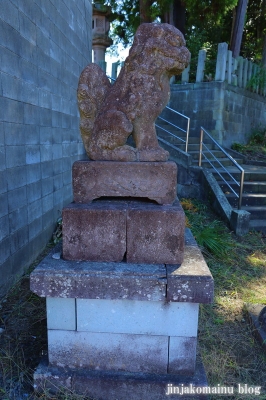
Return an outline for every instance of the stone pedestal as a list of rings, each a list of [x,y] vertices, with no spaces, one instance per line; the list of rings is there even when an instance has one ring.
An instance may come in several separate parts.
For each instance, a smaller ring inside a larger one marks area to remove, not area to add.
[[[134,197],[147,198],[151,200],[155,200],[158,204],[171,204],[176,200],[177,166],[174,162],[121,162],[95,161],[91,162],[85,161],[77,161],[73,164],[72,175],[74,203],[88,203],[100,197]]]
[[[48,362],[41,364],[34,374],[35,389],[46,387],[56,391],[56,387],[64,386],[79,393],[98,399],[166,399],[167,385],[188,384],[201,387],[208,385],[200,360],[196,360],[198,314],[199,303],[210,303],[213,299],[213,278],[190,231],[185,229],[184,213],[177,199],[173,197],[172,204],[160,205],[145,199],[120,198],[120,191],[117,200],[103,199],[91,201],[94,195],[90,196],[82,182],[86,181],[90,188],[94,179],[86,173],[83,181],[80,171],[92,171],[95,165],[103,179],[102,162],[74,163],[80,173],[73,172],[74,182],[78,175],[79,184],[74,183],[74,192],[84,193],[79,197],[84,203],[74,203],[63,209],[63,249],[57,246],[39,265],[31,275],[31,290],[40,296],[47,298]],[[109,172],[130,165],[128,178],[135,188],[140,177],[137,172],[148,166],[140,163],[110,163]],[[117,185],[113,174],[105,194],[107,198]],[[168,197],[166,192],[160,188],[159,202]],[[170,164],[170,169],[174,170],[170,163],[154,163],[156,168],[169,168],[159,164]],[[130,197],[140,197],[137,189]],[[203,397],[192,395],[193,399]],[[99,197],[99,189],[94,196]],[[143,189],[143,197],[148,190]]]

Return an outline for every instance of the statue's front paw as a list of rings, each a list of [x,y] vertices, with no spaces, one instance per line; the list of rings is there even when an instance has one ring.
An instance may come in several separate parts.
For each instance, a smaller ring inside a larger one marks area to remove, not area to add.
[[[167,161],[169,157],[169,152],[165,150],[160,147],[153,149],[147,149],[139,150],[138,153],[138,160],[141,161]]]
[[[134,148],[128,145],[125,145],[118,147],[111,151],[111,160],[114,161],[136,161],[137,159],[137,150]]]
[[[94,160],[103,161],[136,161],[137,159],[137,150],[131,146],[125,145],[117,147],[114,149],[110,149],[102,148],[98,146],[94,145],[90,145],[89,148],[88,154],[90,158],[90,159]]]

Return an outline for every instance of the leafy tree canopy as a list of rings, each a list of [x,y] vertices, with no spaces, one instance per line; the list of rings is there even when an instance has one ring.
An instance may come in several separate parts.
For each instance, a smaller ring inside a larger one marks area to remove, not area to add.
[[[109,5],[112,10],[111,20],[112,24],[112,37],[115,45],[120,42],[126,47],[131,44],[135,32],[141,21],[146,18],[147,22],[157,21],[168,22],[165,18],[167,12],[173,13],[180,16],[183,12],[185,23],[185,35],[188,47],[195,58],[200,48],[208,48],[209,57],[215,54],[218,43],[223,42],[230,43],[231,33],[235,8],[239,0],[160,0],[156,1],[148,0],[97,0],[98,3]],[[263,47],[266,43],[266,0],[249,0],[242,42],[241,55],[259,61],[262,57]],[[175,19],[174,23],[178,28],[182,30]]]

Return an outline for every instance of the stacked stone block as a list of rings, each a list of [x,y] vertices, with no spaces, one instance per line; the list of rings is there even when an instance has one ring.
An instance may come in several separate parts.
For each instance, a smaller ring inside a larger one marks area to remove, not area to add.
[[[79,120],[76,100],[76,89],[80,72],[91,59],[91,0],[49,1],[28,0],[24,1],[6,0],[1,8],[0,23],[0,224],[0,285],[0,297],[36,256],[50,239],[57,219],[61,214],[61,208],[72,200],[71,167],[74,161],[84,156],[84,149],[79,133]]]

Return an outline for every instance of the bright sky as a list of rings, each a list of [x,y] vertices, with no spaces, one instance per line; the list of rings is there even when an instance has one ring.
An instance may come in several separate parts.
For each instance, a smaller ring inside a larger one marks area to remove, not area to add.
[[[107,75],[111,75],[112,62],[113,63],[119,61],[124,61],[127,56],[128,56],[129,48],[125,49],[124,48],[121,44],[119,44],[117,50],[117,51],[119,55],[117,58],[117,56],[113,56],[110,54],[106,53],[105,58],[105,59],[107,63]]]

